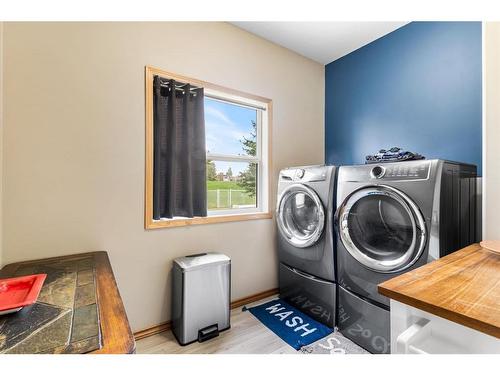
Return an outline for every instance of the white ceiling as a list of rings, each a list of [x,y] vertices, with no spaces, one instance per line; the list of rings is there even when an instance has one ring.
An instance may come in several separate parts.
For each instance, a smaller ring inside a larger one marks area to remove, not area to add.
[[[406,22],[230,22],[236,26],[298,53],[304,56],[323,64],[327,64],[385,35],[408,23]]]

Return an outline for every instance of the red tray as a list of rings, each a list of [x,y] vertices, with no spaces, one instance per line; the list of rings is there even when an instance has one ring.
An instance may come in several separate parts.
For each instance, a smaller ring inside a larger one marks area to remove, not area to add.
[[[33,304],[37,299],[43,284],[47,275],[45,274],[34,274],[36,275],[31,275],[6,279],[0,279],[0,315],[12,312],[18,311],[23,307]]]

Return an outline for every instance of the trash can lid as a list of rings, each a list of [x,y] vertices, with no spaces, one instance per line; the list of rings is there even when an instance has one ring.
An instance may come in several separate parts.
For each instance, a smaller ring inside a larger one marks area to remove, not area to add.
[[[174,259],[174,263],[181,268],[183,272],[215,265],[226,264],[230,263],[230,258],[226,255],[221,253],[211,252],[202,253],[194,254]]]

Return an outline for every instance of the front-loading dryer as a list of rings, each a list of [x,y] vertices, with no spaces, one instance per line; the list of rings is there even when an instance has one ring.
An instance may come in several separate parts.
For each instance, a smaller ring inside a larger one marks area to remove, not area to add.
[[[372,353],[390,353],[390,328],[389,299],[377,292],[378,284],[477,241],[476,218],[476,166],[440,160],[421,160],[414,161],[340,167],[338,175],[337,206],[335,217],[336,227],[338,231],[336,248],[338,273],[338,325],[340,332]]]
[[[336,295],[334,255],[333,217],[335,192],[335,181],[336,169],[332,166],[308,166],[283,169],[279,175],[277,208],[276,217],[278,230],[277,241],[279,265],[279,277],[280,297],[309,315],[331,327],[335,327],[336,305]]]

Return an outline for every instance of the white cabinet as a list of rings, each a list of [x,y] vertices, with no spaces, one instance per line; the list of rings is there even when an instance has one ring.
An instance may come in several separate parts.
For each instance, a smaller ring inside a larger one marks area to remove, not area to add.
[[[500,339],[456,323],[391,299],[391,354],[500,354]]]

